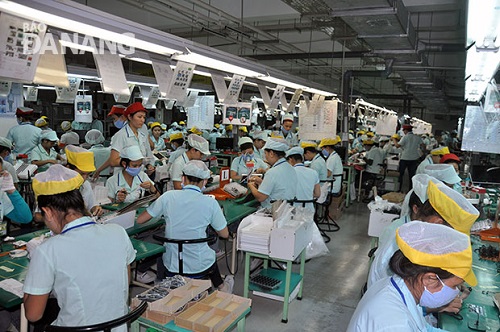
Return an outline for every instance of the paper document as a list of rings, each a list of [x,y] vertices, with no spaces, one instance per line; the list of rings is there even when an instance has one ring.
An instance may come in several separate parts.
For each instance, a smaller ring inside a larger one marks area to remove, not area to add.
[[[23,292],[23,283],[11,278],[0,281],[0,288],[1,288],[21,298],[23,298],[24,293]]]

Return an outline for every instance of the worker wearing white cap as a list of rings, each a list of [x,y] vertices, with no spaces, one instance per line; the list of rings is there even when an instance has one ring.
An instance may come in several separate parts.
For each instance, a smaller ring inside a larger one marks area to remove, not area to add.
[[[230,176],[233,181],[241,180],[244,175],[248,175],[253,172],[263,174],[267,168],[267,166],[264,161],[256,156],[254,152],[254,147],[252,139],[249,137],[242,137],[238,140],[238,144],[241,154],[241,155],[233,159],[231,165]]]
[[[318,173],[315,170],[305,167],[303,160],[304,149],[301,147],[293,147],[286,152],[286,160],[294,167],[297,177],[296,192],[295,199],[301,201],[310,201],[317,198],[321,195],[321,191]],[[314,203],[295,203],[294,206],[302,206],[314,213]]]
[[[424,170],[427,165],[438,164],[443,155],[451,153],[450,152],[447,146],[441,146],[430,151],[429,155],[421,162],[417,168],[416,174],[420,174],[424,173]]]
[[[145,194],[144,191],[146,191],[150,194],[160,195],[159,194],[153,183],[147,175],[147,174],[142,171],[143,160],[143,156],[141,151],[137,145],[133,145],[124,148],[120,154],[121,159],[120,164],[123,170],[114,174],[114,175],[107,180],[106,185],[108,192],[108,196],[113,202],[120,203],[125,202],[130,203],[140,198]]]
[[[128,313],[128,299],[130,264],[135,260],[135,252],[130,240],[123,227],[113,224],[96,224],[85,208],[82,196],[78,189],[83,182],[82,177],[76,172],[60,165],[54,165],[45,172],[36,175],[33,180],[33,188],[39,206],[43,214],[46,225],[56,236],[50,237],[30,251],[30,264],[24,283],[24,304],[27,319],[34,322],[41,318],[45,310],[50,294],[56,297],[60,310],[53,324],[60,327],[90,325],[112,320]],[[117,332],[125,332],[128,328],[124,325],[117,328]]]
[[[40,143],[30,152],[29,159],[31,163],[38,166],[38,173],[42,172],[48,169],[50,165],[59,163],[58,162],[64,159],[54,150],[54,146],[57,144],[58,138],[56,132],[52,130],[46,130],[41,133],[40,138]]]
[[[291,114],[285,114],[282,119],[282,123],[280,129],[279,135],[283,137],[287,142],[289,145],[289,147],[297,146],[298,144],[298,140],[296,134],[292,132],[292,129],[294,121],[294,116]]]
[[[216,200],[202,194],[201,188],[205,185],[210,176],[210,172],[204,162],[200,160],[192,160],[183,165],[182,180],[184,187],[180,190],[167,191],[138,217],[137,222],[142,223],[154,218],[163,216],[167,222],[165,229],[165,237],[176,239],[194,239],[207,237],[206,230],[209,225],[223,238],[227,238],[229,234],[226,220]],[[206,242],[183,247],[183,265],[184,273],[203,275],[208,275],[215,287],[222,291],[231,293],[234,280],[230,275],[223,282],[217,265],[215,253]],[[158,266],[158,278],[170,276],[179,272],[178,259],[178,249],[176,244],[167,243],[162,262],[167,271]]]
[[[10,158],[13,147],[12,142],[8,139],[4,137],[0,137],[0,158],[3,162],[3,169],[10,173],[12,177],[14,184],[17,184],[19,181],[17,174],[17,173],[14,167],[10,162],[11,158]]]
[[[443,182],[447,185],[455,190],[459,193],[462,194],[461,178],[457,174],[453,165],[449,164],[434,164],[432,165],[427,165],[424,169],[424,173],[434,177],[439,180]]]
[[[176,190],[182,189],[182,170],[185,164],[191,160],[201,160],[205,156],[210,155],[209,144],[207,140],[202,137],[195,134],[192,134],[187,137],[187,145],[186,150],[181,156],[176,159],[172,165],[170,173],[172,183],[172,187]]]
[[[94,156],[94,164],[97,169],[101,167],[109,158],[111,151],[111,147],[104,147],[103,143],[104,143],[105,139],[103,135],[98,129],[92,129],[87,132],[85,136],[85,140],[87,144],[91,145],[89,151],[93,152]],[[101,176],[109,176],[111,171],[111,167],[108,167],[103,169],[100,173]]]
[[[38,145],[39,141],[39,137],[42,131],[41,129],[33,125],[32,124],[33,109],[25,107],[17,107],[16,114],[18,125],[15,126],[9,129],[6,138],[10,140],[14,144],[14,148],[12,152],[17,155],[18,154],[27,154]]]
[[[469,236],[445,226],[415,221],[400,227],[395,236],[397,249],[390,261],[390,267],[394,274],[377,282],[364,294],[355,311],[347,328],[347,332],[384,331],[445,331],[433,327],[425,320],[422,314],[422,307],[437,309],[459,298],[460,292],[459,288],[465,280],[471,287],[477,285],[477,280],[472,270],[472,252]],[[459,309],[453,312],[458,313]]]
[[[263,131],[257,131],[257,129],[254,133],[253,137],[254,151],[255,155],[262,160],[264,160],[264,153],[263,148],[265,144],[268,137],[267,132]]]
[[[254,196],[261,204],[265,208],[271,208],[271,201],[280,200],[293,200],[296,192],[297,175],[294,169],[291,165],[287,163],[285,158],[286,152],[289,148],[287,140],[278,138],[269,138],[264,147],[266,161],[272,166],[266,173],[263,179],[259,177],[252,177],[248,183],[248,187]]]

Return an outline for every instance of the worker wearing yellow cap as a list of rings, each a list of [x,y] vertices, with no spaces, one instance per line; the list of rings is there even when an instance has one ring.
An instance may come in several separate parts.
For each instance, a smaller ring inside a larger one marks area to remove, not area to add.
[[[335,196],[341,195],[342,178],[343,170],[342,161],[340,157],[336,151],[335,151],[334,147],[342,141],[338,135],[335,137],[330,137],[322,139],[318,147],[320,148],[324,157],[327,158],[326,162],[327,170],[327,180],[334,180],[331,189],[331,193]]]
[[[309,141],[303,141],[300,145],[304,150],[304,159],[310,162],[309,167],[317,171],[320,181],[326,181],[328,178],[328,173],[326,164],[325,160],[318,152],[318,146],[315,142]]]
[[[150,137],[153,144],[152,149],[156,151],[161,151],[165,150],[165,142],[163,138],[161,137],[163,133],[162,126],[161,128],[161,123],[157,122],[153,122],[150,127],[152,135]]]
[[[239,126],[238,129],[238,136],[239,138],[243,137],[247,137],[248,135],[248,130],[246,126]]]
[[[53,165],[49,170],[35,176],[32,184],[38,205],[44,215],[46,225],[54,235],[36,246],[31,240],[27,247],[30,252],[30,265],[23,286],[25,314],[27,319],[34,322],[39,321],[45,310],[50,293],[56,298],[61,310],[53,324],[62,327],[92,325],[115,319],[128,313],[128,300],[130,264],[135,260],[135,251],[127,234],[122,226],[111,224],[97,224],[88,214],[79,188],[83,182],[83,178],[76,172],[60,165]]]
[[[217,138],[221,137],[222,135],[219,130],[220,126],[219,124],[215,124],[214,127],[208,136],[207,140],[209,141],[210,150],[216,150],[216,144]]]
[[[434,164],[439,164],[440,160],[445,154],[449,154],[450,152],[448,147],[446,146],[441,146],[439,147],[434,149],[430,151],[429,155],[421,162],[417,168],[416,174],[420,174],[424,173],[424,170],[426,166]]]
[[[384,149],[388,155],[399,155],[402,151],[402,149],[397,147],[396,148],[396,143],[398,143],[401,138],[399,134],[396,133],[391,136],[388,144],[384,145]]]

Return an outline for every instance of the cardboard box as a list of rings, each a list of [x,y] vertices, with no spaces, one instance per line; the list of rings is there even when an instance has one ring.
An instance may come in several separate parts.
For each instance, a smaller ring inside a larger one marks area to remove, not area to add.
[[[308,245],[312,238],[312,223],[300,223],[297,227],[271,228],[270,239],[269,257],[274,258],[288,260],[295,260],[300,254],[304,248]]]
[[[379,237],[382,233],[385,227],[390,224],[395,219],[399,218],[399,215],[380,212],[378,211],[371,211],[370,213],[368,229],[368,235],[374,237]]]
[[[392,157],[387,157],[386,160],[387,168],[388,172],[390,170],[394,171],[398,171],[399,167],[399,159],[395,160],[392,159]]]

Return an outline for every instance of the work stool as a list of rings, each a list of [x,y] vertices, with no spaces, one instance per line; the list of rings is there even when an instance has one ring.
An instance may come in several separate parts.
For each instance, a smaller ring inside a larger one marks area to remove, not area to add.
[[[326,200],[322,203],[316,203],[316,208],[315,221],[319,228],[320,232],[325,239],[325,242],[328,243],[331,239],[327,232],[335,232],[341,229],[335,220],[331,217],[330,212],[330,208],[332,201],[334,197],[341,197],[343,192],[342,186],[340,192],[336,194],[331,192],[331,188],[335,180],[320,181],[326,183],[330,183],[330,186]],[[333,175],[333,176],[342,178],[342,174]]]
[[[72,327],[48,325],[45,329],[46,332],[82,332],[99,331],[110,332],[114,328],[126,324],[128,325],[139,318],[146,310],[148,306],[148,302],[143,301],[139,306],[129,313],[121,317],[107,322],[91,325],[79,327]]]
[[[363,176],[361,176],[358,189],[358,203],[361,199],[365,200],[366,192],[371,192],[374,187],[378,190],[373,193],[375,197],[377,192],[384,191],[381,187],[385,180],[386,174],[385,168],[385,164],[379,164],[383,170],[381,174],[370,173],[364,172],[361,174],[370,174],[370,178],[363,181]]]

